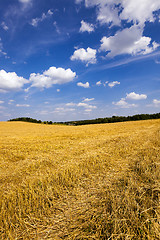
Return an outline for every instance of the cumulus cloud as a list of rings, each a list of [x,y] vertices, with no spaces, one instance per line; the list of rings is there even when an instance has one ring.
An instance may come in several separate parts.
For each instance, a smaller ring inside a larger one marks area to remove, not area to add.
[[[89,33],[94,31],[94,25],[92,24],[90,24],[82,20],[81,23],[80,32],[87,32],[85,31],[89,32]]]
[[[71,102],[66,104],[64,104],[68,107],[78,107],[79,108],[80,107],[85,109],[85,111],[93,111],[91,110],[98,108],[94,105],[89,104],[86,102],[89,102],[93,100],[94,100],[94,98],[88,99],[90,98],[85,98],[82,102],[76,103]],[[69,109],[73,109],[71,108],[67,108],[69,112]]]
[[[122,4],[123,10],[121,14],[120,13],[120,18],[123,19],[130,21],[133,21],[134,23],[138,22],[138,23],[142,24],[147,21],[153,22],[155,20],[154,16],[154,12],[160,9],[160,1],[158,0],[126,0],[128,1],[122,0]]]
[[[147,98],[147,95],[145,94],[137,94],[134,92],[132,92],[128,94],[129,93],[127,93],[125,98],[121,98],[120,101],[116,102],[112,102],[112,104],[121,108],[125,108],[136,107],[138,106],[135,104],[131,104],[126,101],[127,100],[143,100]]]
[[[4,92],[7,91],[11,91],[20,90],[24,85],[25,84],[29,82],[25,79],[26,78],[20,77],[14,72],[7,72],[4,70],[0,70],[0,91]]]
[[[145,94],[137,94],[134,92],[130,92],[132,93],[127,94],[129,93],[126,94],[126,99],[135,100],[142,100],[147,98],[147,95]]]
[[[95,85],[99,86],[103,83],[100,81],[99,81],[95,83],[97,84]]]
[[[118,12],[117,7],[119,2],[118,1],[116,6],[113,1],[99,0],[85,0],[85,6],[88,7],[97,7],[97,22],[98,20],[101,24],[112,23],[114,22],[115,25],[119,25],[120,23],[120,21],[118,17]],[[77,1],[77,3],[82,1],[75,0]]]
[[[138,23],[142,25],[147,21],[151,22],[155,21],[154,12],[160,9],[160,1],[158,0],[115,0],[85,0],[85,6],[88,7],[97,7],[97,19],[101,24],[105,24],[120,25],[121,21],[125,20],[129,22]],[[78,2],[83,2],[80,0],[76,0],[78,4]]]
[[[30,105],[28,104],[16,104],[16,107],[30,107]]]
[[[160,45],[157,43],[152,41],[150,37],[143,36],[144,29],[146,21],[153,22],[156,20],[156,16],[155,12],[160,9],[160,1],[158,0],[98,0],[84,0],[86,8],[93,7],[97,7],[97,20],[102,24],[107,24],[111,26],[117,25],[121,27],[123,19],[134,26],[130,27],[118,32],[114,36],[108,37],[104,36],[101,40],[101,46],[100,50],[108,52],[108,56],[113,57],[117,55],[124,54],[138,55],[143,54],[147,54],[152,52],[157,49]]]
[[[84,98],[83,102],[89,102],[94,100],[94,98]]]
[[[76,105],[79,107],[83,107],[89,109],[96,109],[97,107],[93,105],[88,104],[83,102],[81,102]]]
[[[47,18],[48,18],[53,15],[53,12],[51,10],[47,10],[49,11],[45,14],[44,12],[40,18],[38,18],[32,19],[31,23],[30,24],[35,27],[37,27],[39,23],[43,21]]]
[[[78,86],[86,88],[89,88],[90,87],[89,82],[84,83],[80,82],[78,82],[77,85]]]
[[[112,104],[121,108],[126,108],[135,107],[138,105],[132,104],[127,103],[125,98],[121,98],[120,101],[116,102],[112,102]]]
[[[115,85],[119,85],[121,83],[117,81],[113,81],[113,82],[108,83],[108,86],[111,88],[115,86]]]
[[[70,58],[72,61],[77,60],[79,60],[86,63],[87,67],[89,63],[90,64],[95,64],[96,62],[96,52],[97,52],[96,50],[89,47],[88,47],[86,51],[84,48],[80,48],[80,49],[74,51],[74,53]]]
[[[108,24],[120,26],[121,25],[121,21],[119,17],[119,15],[120,7],[117,5],[110,4],[104,5],[102,2],[100,6],[98,11],[97,20],[102,24]]]
[[[72,102],[68,103],[65,105],[69,107],[72,106],[76,106],[76,104]]]
[[[154,98],[153,103],[156,107],[159,107],[160,105],[160,100],[155,99]]]
[[[130,27],[118,32],[113,36],[108,37],[103,37],[101,40],[101,45],[100,50],[103,51],[109,52],[107,56],[113,57],[117,55],[124,54],[138,55],[143,54],[147,54],[152,52],[157,49],[160,45],[155,42],[154,41],[151,45],[151,38],[143,36],[142,37],[143,30],[140,26],[136,25],[134,25]]]
[[[53,86],[51,85],[59,84],[59,85],[71,82],[72,81],[73,81],[76,76],[76,73],[71,70],[70,68],[65,70],[66,69],[62,68],[50,67],[48,70],[43,72],[43,74],[39,74],[33,73],[30,75],[30,79],[29,79],[32,84],[31,87],[44,88],[49,88]]]

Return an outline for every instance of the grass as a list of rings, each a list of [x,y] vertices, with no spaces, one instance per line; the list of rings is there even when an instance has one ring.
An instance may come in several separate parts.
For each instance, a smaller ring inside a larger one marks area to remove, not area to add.
[[[54,126],[17,122],[0,122],[0,129],[0,239],[26,239],[52,239],[57,240],[64,239],[68,240],[72,239],[79,240],[92,239],[99,240],[160,240],[160,138],[160,120],[146,120],[148,121],[118,123],[98,125],[78,126]]]

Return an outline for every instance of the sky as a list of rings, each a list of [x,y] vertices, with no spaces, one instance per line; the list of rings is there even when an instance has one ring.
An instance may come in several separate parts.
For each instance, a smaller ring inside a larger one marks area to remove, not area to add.
[[[160,0],[57,0],[0,0],[0,121],[5,121],[13,118],[24,117],[29,117],[53,122],[88,119],[116,116],[125,116],[146,113],[160,113]]]

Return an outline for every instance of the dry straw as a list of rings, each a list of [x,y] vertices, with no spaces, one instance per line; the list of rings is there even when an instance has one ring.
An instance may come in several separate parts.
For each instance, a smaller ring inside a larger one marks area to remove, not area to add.
[[[18,240],[23,239],[51,239],[55,240],[62,239],[71,240],[69,239],[82,240],[88,239],[117,240],[160,240],[160,234],[160,159],[160,120],[151,120],[147,121],[108,124],[81,126],[77,127],[71,126],[38,125],[38,124],[16,122],[0,123],[0,221],[0,239]]]

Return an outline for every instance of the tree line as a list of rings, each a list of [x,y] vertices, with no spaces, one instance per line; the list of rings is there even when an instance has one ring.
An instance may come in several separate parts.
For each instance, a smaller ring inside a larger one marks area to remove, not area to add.
[[[21,121],[25,122],[38,123],[49,124],[53,124],[53,122],[51,121],[43,121],[35,119],[28,117],[18,117],[20,118],[16,118],[8,120],[9,121]]]
[[[122,116],[115,116],[103,118],[100,118],[88,120],[82,120],[74,121],[60,122],[44,121],[33,119],[34,118],[24,117],[16,118],[8,120],[9,121],[19,121],[28,122],[44,124],[59,124],[72,125],[76,126],[81,125],[94,124],[111,123],[119,122],[134,121],[144,120],[155,119],[160,119],[160,113],[156,113],[154,114],[139,114],[131,116],[126,116],[128,117]]]
[[[134,121],[143,120],[156,119],[160,119],[160,113],[156,113],[154,114],[139,114],[131,116],[126,116],[128,117],[122,116],[115,116],[103,118],[99,118],[90,120],[86,120],[74,121],[65,122],[66,125],[76,125],[74,126],[81,125],[94,124],[111,123],[119,122]]]

